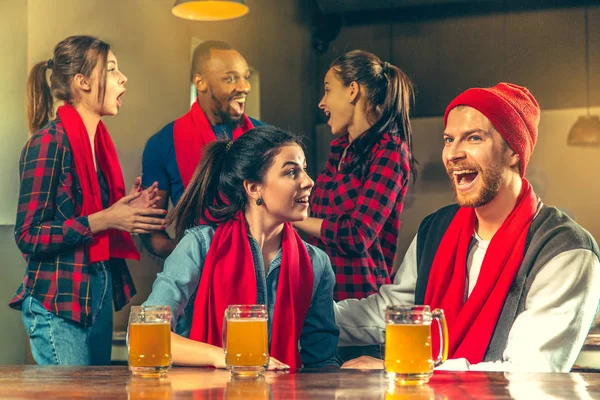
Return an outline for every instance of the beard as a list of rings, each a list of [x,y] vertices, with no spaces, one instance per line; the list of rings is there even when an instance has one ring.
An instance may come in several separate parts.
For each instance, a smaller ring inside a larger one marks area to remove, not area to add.
[[[242,120],[241,116],[235,118],[230,115],[228,111],[229,107],[229,103],[238,93],[234,93],[223,101],[219,100],[215,95],[213,91],[209,87],[211,99],[212,100],[216,110],[215,114],[222,122],[224,124],[228,125],[232,130],[239,126]]]
[[[469,165],[465,164],[456,164],[451,167],[458,168],[470,170],[476,170],[480,179],[479,186],[474,194],[464,194],[457,189],[455,177],[452,172],[447,170],[447,172],[451,180],[454,195],[458,205],[462,207],[470,207],[474,208],[481,207],[491,202],[499,192],[503,178],[503,166],[499,163],[488,166],[485,170],[478,164]]]

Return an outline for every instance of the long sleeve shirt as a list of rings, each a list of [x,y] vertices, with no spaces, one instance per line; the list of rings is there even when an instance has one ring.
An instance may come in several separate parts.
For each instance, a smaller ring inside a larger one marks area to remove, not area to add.
[[[335,299],[362,298],[376,292],[381,285],[389,283],[397,248],[397,238],[400,227],[400,217],[410,175],[410,153],[406,144],[397,137],[385,133],[371,149],[366,160],[361,161],[357,159],[357,152],[368,138],[364,134],[349,144],[347,135],[333,141],[331,147],[331,153],[323,171],[318,177],[310,199],[311,217],[323,219],[320,237],[309,239],[310,243],[323,249],[329,256],[336,275]]]
[[[569,372],[584,342],[598,307],[600,296],[600,260],[591,250],[577,249],[560,253],[544,265],[536,277],[527,295],[525,310],[517,316],[510,330],[502,361],[481,363],[469,365],[465,360],[451,360],[442,366],[451,369],[500,371]],[[389,304],[414,305],[414,290],[417,278],[417,237],[415,237],[406,254],[392,284],[382,286],[378,293],[361,300],[346,300],[335,305],[336,320],[340,329],[340,346],[379,344],[385,342],[385,309]],[[471,249],[467,262],[469,295],[478,277],[488,243],[475,236],[477,242]]]
[[[92,325],[94,312],[91,307],[89,283],[89,264],[86,245],[93,240],[87,216],[81,214],[83,199],[72,157],[71,148],[62,122],[57,118],[33,135],[23,148],[19,164],[20,170],[20,189],[14,235],[17,245],[25,257],[27,265],[23,282],[9,305],[13,308],[20,309],[23,300],[30,295],[40,301],[47,310],[67,319],[86,325]],[[113,297],[116,311],[121,309],[136,292],[134,284],[125,261],[121,259],[110,259],[109,264],[113,282]]]
[[[172,330],[181,336],[188,337],[191,329],[194,304],[204,264],[215,230],[214,226],[202,225],[188,230],[174,251],[165,261],[163,272],[159,273],[145,305],[159,305],[170,306],[173,316]],[[309,255],[312,261],[312,268],[314,276],[313,288],[305,288],[312,291],[311,305],[305,319],[300,341],[300,353],[304,367],[316,368],[326,366],[339,366],[339,360],[336,355],[339,331],[335,323],[332,297],[335,280],[328,257],[320,250],[306,243]],[[271,325],[276,304],[276,295],[282,254],[280,248],[265,274],[265,268],[258,243],[249,234],[248,239],[252,253],[256,275],[257,293],[258,304],[265,304],[268,312],[269,343],[271,336]]]

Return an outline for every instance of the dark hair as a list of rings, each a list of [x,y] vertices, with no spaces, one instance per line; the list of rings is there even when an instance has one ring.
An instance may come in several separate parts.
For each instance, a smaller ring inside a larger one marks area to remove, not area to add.
[[[51,119],[53,115],[54,98],[72,104],[76,101],[71,89],[72,80],[77,74],[81,74],[89,78],[98,63],[105,67],[107,63],[107,59],[110,45],[94,37],[82,35],[78,36],[71,36],[58,43],[54,49],[53,58],[47,61],[41,61],[34,65],[30,72],[27,84],[27,118],[29,128],[32,134],[37,131]],[[106,68],[101,68],[98,81],[98,100],[101,105],[104,101],[106,83]],[[46,77],[46,72],[49,68],[51,71],[49,86]]]
[[[353,164],[359,167],[363,176],[366,172],[366,165],[365,161],[370,152],[373,145],[379,140],[381,135],[388,133],[395,136],[399,136],[402,141],[407,143],[410,158],[409,163],[413,182],[416,177],[416,161],[412,155],[412,130],[409,117],[411,101],[415,99],[412,84],[407,75],[397,67],[386,62],[382,62],[377,56],[369,52],[361,50],[353,50],[335,59],[330,66],[337,77],[341,79],[345,86],[349,86],[352,82],[356,82],[366,90],[368,112],[378,117],[377,121],[364,133],[368,138],[363,148],[357,150],[357,154]]]
[[[217,140],[206,145],[203,149],[202,156],[191,181],[169,217],[170,221],[175,221],[176,239],[183,237],[185,230],[196,225],[208,216],[215,222],[221,222],[231,219],[239,210],[244,211],[248,201],[243,185],[243,181],[258,182],[263,182],[267,172],[281,148],[288,145],[296,144],[304,148],[300,136],[272,126],[261,126],[248,131],[233,142],[226,140]]]
[[[190,77],[192,81],[195,74],[199,74],[201,71],[201,65],[205,62],[210,59],[210,54],[211,50],[235,50],[232,46],[225,42],[221,41],[214,40],[210,40],[202,43],[195,48],[192,59],[192,64]]]

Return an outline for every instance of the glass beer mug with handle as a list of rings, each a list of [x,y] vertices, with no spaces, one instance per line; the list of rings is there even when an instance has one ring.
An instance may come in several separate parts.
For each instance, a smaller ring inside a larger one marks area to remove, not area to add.
[[[416,385],[427,383],[433,374],[433,369],[446,361],[448,350],[448,337],[446,321],[442,309],[436,309],[431,312],[429,306],[420,305],[410,306],[393,305],[386,308],[386,334],[385,357],[385,369],[389,378],[401,384]],[[437,320],[440,334],[440,350],[436,358],[432,360],[431,337],[431,324],[432,320]]]
[[[128,359],[129,369],[134,376],[153,378],[161,378],[166,376],[172,362],[171,351],[171,312],[169,306],[133,306],[130,313],[127,336]]]
[[[268,334],[267,320],[268,316],[265,305],[229,305],[225,312],[223,327],[223,346],[227,368],[233,375],[242,376],[257,377],[263,374],[269,363]]]

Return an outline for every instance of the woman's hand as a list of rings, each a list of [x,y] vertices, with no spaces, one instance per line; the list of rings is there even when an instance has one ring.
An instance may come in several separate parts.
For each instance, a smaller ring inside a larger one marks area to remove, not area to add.
[[[344,363],[340,368],[347,369],[383,369],[384,365],[383,360],[375,358],[368,356],[363,356],[350,360]]]
[[[272,357],[270,357],[269,363],[267,369],[267,370],[274,371],[278,371],[289,370],[290,366],[281,362],[276,359]]]
[[[279,371],[288,370],[291,368],[286,364],[285,364],[270,356],[268,367],[267,365],[267,370],[272,371]],[[213,363],[212,363],[215,368],[226,368],[225,357],[224,352],[223,354],[222,349],[213,359]]]
[[[212,357],[210,357],[212,360],[211,364],[216,368],[225,369],[226,367],[225,359],[225,355],[222,349],[220,348],[216,348],[212,355]]]
[[[132,233],[151,233],[151,232],[165,229],[168,223],[164,218],[167,212],[166,210],[149,207],[134,207],[130,204],[142,195],[143,191],[139,191],[126,195],[107,209],[93,214],[88,217],[90,228],[94,234],[109,229],[115,229]]]

